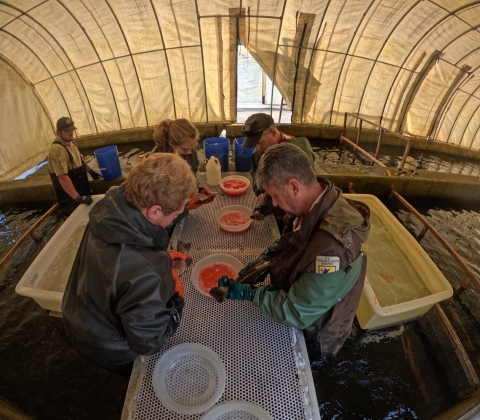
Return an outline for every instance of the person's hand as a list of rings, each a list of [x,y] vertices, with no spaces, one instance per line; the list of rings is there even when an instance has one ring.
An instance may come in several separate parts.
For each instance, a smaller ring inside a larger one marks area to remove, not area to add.
[[[91,174],[92,179],[97,180],[101,178],[102,176],[101,174],[97,172],[92,169],[92,170],[89,171],[90,176]]]
[[[253,213],[253,214],[258,213],[259,213],[264,217],[265,217],[275,212],[278,208],[278,206],[274,206],[270,204],[264,204],[254,208]]]
[[[210,290],[209,293],[218,303],[222,303],[225,299],[225,298],[233,300],[245,300],[253,302],[254,297],[256,290],[249,284],[243,284],[235,282],[234,280],[226,276],[222,276],[218,281],[218,287],[215,287]]]
[[[255,260],[250,262],[239,271],[238,274],[240,276],[244,274],[248,271],[254,266],[261,261],[262,261],[263,257],[261,256]]]
[[[208,196],[212,195],[212,192],[207,188],[201,188],[198,192],[198,193],[203,194]]]
[[[170,250],[169,252],[168,250],[169,256],[170,256],[172,260],[178,259],[182,260],[186,260],[190,258],[191,257],[187,254],[184,254],[177,251]]]
[[[254,266],[261,261],[266,259],[267,258],[273,258],[275,253],[276,248],[278,243],[278,239],[262,252],[262,253],[257,259],[250,262],[238,272],[239,276],[243,275],[244,274]]]
[[[188,254],[184,254],[177,251],[168,251],[169,254],[172,260],[172,270],[176,272],[179,276],[183,274],[190,265],[191,265],[192,261],[191,257]]]
[[[178,275],[174,269],[172,269],[172,275],[175,285],[174,294],[177,294],[183,298],[184,298],[184,288],[183,284],[180,279]]]
[[[78,195],[75,199],[74,201],[77,203],[81,204],[90,205],[93,203],[93,198],[92,200],[91,196],[84,196]]]
[[[215,196],[211,191],[205,188],[202,188],[187,204],[189,210],[193,210],[198,208],[203,205],[211,202],[214,200]]]

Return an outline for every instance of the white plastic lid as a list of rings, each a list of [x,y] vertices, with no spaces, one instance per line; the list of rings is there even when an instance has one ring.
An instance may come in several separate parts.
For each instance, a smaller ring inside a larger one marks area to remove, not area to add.
[[[244,401],[229,401],[218,405],[213,408],[206,414],[202,418],[202,420],[273,420],[269,413],[261,407],[252,403]]]
[[[204,412],[216,403],[224,391],[226,376],[224,364],[218,355],[209,348],[203,345],[194,343],[183,343],[170,349],[161,356],[155,366],[153,373],[152,380],[155,393],[165,407],[179,414],[196,414]]]

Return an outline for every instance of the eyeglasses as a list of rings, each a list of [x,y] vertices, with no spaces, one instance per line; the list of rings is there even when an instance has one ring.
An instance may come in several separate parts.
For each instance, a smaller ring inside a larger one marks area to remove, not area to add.
[[[187,153],[192,151],[198,144],[198,142],[199,138],[197,137],[195,141],[195,143],[192,147],[188,148],[184,148],[178,145],[176,146],[179,148],[183,151],[184,154],[188,154]]]
[[[266,129],[267,131],[270,127],[265,128],[261,129],[251,130],[245,130],[245,127],[243,127],[242,130],[243,134],[248,137],[252,137],[265,131]]]

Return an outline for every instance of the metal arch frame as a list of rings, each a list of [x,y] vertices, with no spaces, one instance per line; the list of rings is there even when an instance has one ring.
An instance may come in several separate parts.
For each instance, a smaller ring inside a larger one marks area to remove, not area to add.
[[[142,99],[142,103],[144,111],[145,119],[147,126],[149,126],[148,117],[146,110],[146,107],[144,99],[142,85],[141,85],[135,61],[134,61],[132,53],[124,32],[115,13],[108,0],[104,0],[107,6],[112,14],[124,39],[125,45],[126,45],[132,62],[140,92],[140,94]]]
[[[113,97],[118,120],[120,128],[122,130],[122,124],[120,118],[118,107],[111,83],[107,73],[106,72],[104,65],[96,48],[92,40],[87,33],[87,32],[70,10],[63,4],[62,0],[56,0],[70,15],[74,19],[77,24],[82,30],[84,34],[89,41],[94,51],[97,56],[98,60],[102,67]],[[93,116],[93,108],[92,111]],[[86,67],[88,66],[83,66]],[[98,129],[97,132],[98,134]]]
[[[184,72],[184,76],[185,82],[187,103],[188,105],[189,120],[191,120],[192,111],[191,106],[191,102],[190,97],[191,99],[190,85],[187,68],[185,57],[185,49],[189,47],[183,47],[182,43],[182,39],[178,31],[178,23],[176,15],[174,11],[172,1],[169,1],[171,7],[173,19],[174,20],[177,31],[178,40],[181,47],[180,50],[180,55],[181,55]],[[176,99],[172,95],[172,100]],[[173,87],[173,79],[172,81],[172,89]]]
[[[37,59],[44,67],[47,72],[50,76],[50,78],[54,83],[57,88],[62,99],[66,107],[69,114],[71,115],[70,109],[69,109],[67,101],[66,101],[64,96],[55,79],[46,65],[40,57],[24,42],[15,35],[12,34],[6,30],[2,28],[0,31],[4,32],[19,42],[27,48]],[[37,84],[33,84],[34,87]],[[48,80],[50,79],[46,79],[44,80]]]
[[[275,77],[276,73],[277,61],[278,51],[280,38],[283,25],[283,18],[285,11],[287,0],[284,0],[283,9],[282,7],[282,12],[279,18],[280,22],[277,39],[277,43],[275,52],[273,69],[272,76],[271,102],[270,111],[270,116],[272,116],[273,112],[273,96],[275,84]],[[283,107],[283,99],[282,102],[281,107]]]
[[[451,102],[460,88],[465,84],[472,75],[472,74],[467,71],[471,69],[471,66],[465,65],[458,73],[455,77],[453,81],[448,88],[434,113],[434,116],[430,123],[430,126],[427,132],[427,138],[429,138],[432,134],[441,119],[440,115],[444,113],[446,109],[450,107]],[[467,100],[464,105],[465,106]]]
[[[23,14],[34,22],[48,34],[51,39],[55,41],[58,46],[62,51],[70,64],[78,79],[81,86],[91,112],[95,128],[98,135],[98,128],[96,122],[94,113],[91,106],[90,100],[87,93],[84,85],[81,79],[78,74],[78,73],[69,56],[66,52],[63,47],[49,31],[40,23],[34,18],[27,13]],[[38,33],[38,32],[34,27],[29,25],[31,29]],[[45,38],[45,40],[50,46],[50,43]],[[75,83],[72,78],[73,83]],[[34,9],[29,9],[32,10]]]
[[[55,130],[55,126],[50,113],[47,108],[45,103],[42,99],[38,92],[35,88],[35,86],[28,78],[25,73],[21,73],[19,68],[15,67],[19,67],[8,61],[12,61],[6,57],[5,57],[3,53],[0,53],[0,60],[2,61],[11,68],[25,81],[30,84],[33,88],[34,95],[37,100],[40,104],[51,123],[53,129]]]
[[[326,5],[321,19],[319,25],[317,33],[313,45],[308,68],[303,95],[303,99],[304,103],[302,105],[301,112],[301,116],[300,120],[302,124],[304,123],[305,101],[307,90],[311,75],[311,68],[314,56],[318,50],[315,48],[325,17],[330,5],[331,1],[332,0],[328,0]],[[293,111],[293,106],[292,109]]]
[[[144,54],[149,54],[155,52],[160,52],[166,50],[172,50],[182,48],[191,48],[200,47],[200,44],[196,45],[190,45],[187,47],[174,47],[163,49],[155,49],[147,51],[135,53],[131,55],[127,54],[127,55],[118,56],[103,60],[103,63],[133,56],[136,56]],[[77,69],[82,69],[90,66],[93,64],[88,64],[86,65],[77,67]],[[58,73],[57,76],[58,76],[66,74],[69,71],[64,71],[66,72]],[[36,83],[38,83],[42,82],[46,80],[48,79],[44,79]]]
[[[480,84],[471,95],[469,95],[463,104],[458,112],[456,117],[451,127],[445,143],[448,144],[451,137],[453,131],[461,114],[474,93],[480,89]],[[461,138],[463,138],[463,136],[466,130],[468,125],[466,125]],[[468,78],[462,84],[463,85],[468,79]],[[460,89],[458,88],[455,90],[457,91]]]
[[[363,13],[362,17],[358,23],[356,28],[352,35],[350,42],[346,51],[345,52],[344,59],[338,76],[337,81],[334,92],[332,98],[332,102],[330,115],[329,122],[329,126],[331,126],[333,114],[334,112],[335,100],[337,92],[341,77],[344,72],[344,66],[351,47],[356,37],[356,35],[361,25],[363,24],[364,20],[373,4],[374,4],[376,0],[371,0],[371,2]]]
[[[298,48],[296,63],[295,68],[295,74],[293,82],[293,87],[292,104],[291,109],[292,107],[292,114],[294,111],[296,95],[296,87],[298,76],[298,72],[300,63],[300,59],[302,48],[303,43],[306,29],[307,29],[307,23],[308,22],[304,21],[303,29],[299,44],[297,48]],[[292,50],[294,50],[296,46],[292,45]],[[303,103],[302,105],[302,110],[303,108]],[[305,82],[306,84],[306,79]],[[273,104],[273,99],[272,102]]]
[[[445,119],[445,115],[448,110],[450,107],[450,105],[454,100],[458,93],[465,84],[473,75],[473,73],[471,73],[462,84],[458,88],[455,92],[451,97],[447,104],[443,113],[439,120],[438,124],[437,124],[432,132],[431,137],[435,138],[439,130],[439,128],[443,123]],[[472,94],[466,94],[470,97],[474,95]],[[469,98],[467,98],[465,102],[467,102]],[[468,125],[468,123],[465,129],[465,131]],[[463,133],[462,136],[463,138]]]
[[[475,111],[472,114],[467,124],[466,125],[464,132],[462,135],[462,139],[473,117],[477,112],[480,107],[480,104]],[[472,145],[478,131],[478,127],[470,143],[469,149],[471,149]],[[480,66],[478,66],[470,73],[474,74],[480,67]],[[470,97],[465,101],[466,103],[469,99],[469,98],[473,96],[473,93],[467,95]],[[474,91],[475,93],[480,87],[480,86]],[[456,119],[454,123],[452,126],[452,128],[456,121]],[[438,128],[437,131],[438,133]],[[450,138],[450,133],[449,136]]]
[[[427,0],[431,3],[440,8],[444,10],[452,16],[463,22],[468,26],[470,27],[470,30],[466,31],[463,33],[459,35],[449,42],[443,49],[444,50],[450,46],[451,44],[464,35],[473,30],[478,30],[480,27],[480,25],[473,26],[463,19],[462,19],[455,14],[459,11],[458,10],[453,13],[452,13],[446,9],[442,6],[436,3],[432,0]],[[480,2],[477,1],[459,9],[460,10],[472,7],[479,4]]]
[[[476,52],[480,50],[480,47],[477,47],[469,52],[456,62],[455,65],[458,66],[460,62],[466,59],[470,56],[471,56],[476,53]]]
[[[476,137],[480,128],[480,123],[479,126],[478,126],[476,131],[472,138],[469,148],[470,150]],[[474,114],[478,111],[478,106],[477,109]]]
[[[6,4],[4,1],[0,1],[0,4],[11,8],[15,10],[19,11],[20,14],[10,21],[8,22],[0,28],[1,29],[18,19],[22,16],[27,14],[32,10],[48,2],[50,0],[44,0],[44,1],[27,10],[26,12],[21,11],[10,4]]]
[[[386,45],[390,39],[392,35],[398,27],[404,20],[407,15],[420,3],[424,0],[418,0],[415,4],[411,6],[411,8],[407,10],[394,26],[390,32],[386,37],[377,55],[374,60],[374,64],[372,66],[364,87],[360,101],[357,110],[357,114],[360,114],[361,109],[365,93],[369,83],[372,74],[375,67],[377,63],[382,63],[378,61],[378,59],[382,53]],[[399,68],[401,71],[401,65]],[[389,63],[384,63],[387,64]],[[393,66],[396,67],[398,66]]]
[[[206,82],[205,61],[204,55],[203,42],[201,26],[200,22],[201,18],[198,7],[198,2],[199,1],[195,0],[195,4],[199,34],[201,53],[202,59],[203,81],[204,86],[205,106],[206,118],[206,122],[209,122],[208,107],[207,95]]]
[[[177,117],[175,101],[175,97],[173,88],[173,84],[168,58],[166,46],[164,39],[162,30],[159,21],[157,12],[153,4],[153,0],[150,0],[150,4],[154,14],[157,24],[162,42],[164,48],[163,49],[165,56],[166,63],[168,72],[173,104],[174,116],[175,120]]]
[[[454,18],[458,12],[462,10],[466,9],[480,3],[480,0],[467,5],[465,5],[457,9],[453,12],[447,12],[449,13],[437,22],[432,25],[416,43],[412,47],[410,51],[406,56],[398,71],[386,97],[379,123],[380,125],[384,117],[385,109],[387,105],[388,101],[394,85],[395,85],[399,75],[403,68],[405,64],[412,54],[417,48],[420,43],[426,38],[427,34],[431,33],[431,32],[448,18],[453,16]]]

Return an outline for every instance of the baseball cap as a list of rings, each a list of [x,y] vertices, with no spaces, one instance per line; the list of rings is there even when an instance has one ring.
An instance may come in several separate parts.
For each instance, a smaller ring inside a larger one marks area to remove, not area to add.
[[[251,148],[255,147],[258,143],[264,131],[268,129],[274,122],[273,118],[269,115],[264,113],[257,113],[251,115],[245,122],[245,124],[242,130],[245,139],[242,145],[243,148]]]
[[[68,117],[61,117],[57,122],[56,124],[57,130],[66,131],[64,132],[69,132],[77,129],[74,125],[74,123],[72,119]]]

